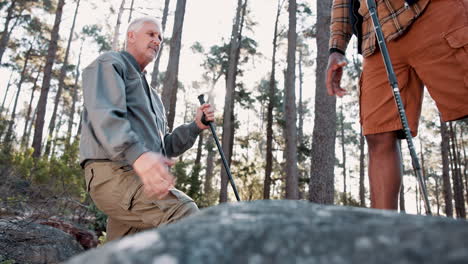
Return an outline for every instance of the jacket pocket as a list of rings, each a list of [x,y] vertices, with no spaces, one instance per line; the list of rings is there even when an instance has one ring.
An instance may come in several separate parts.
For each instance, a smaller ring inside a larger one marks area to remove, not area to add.
[[[468,86],[468,26],[462,26],[464,27],[457,28],[446,34],[444,37],[451,48],[455,49],[455,56],[457,59],[459,65],[462,69],[464,73],[464,78],[465,86]]]

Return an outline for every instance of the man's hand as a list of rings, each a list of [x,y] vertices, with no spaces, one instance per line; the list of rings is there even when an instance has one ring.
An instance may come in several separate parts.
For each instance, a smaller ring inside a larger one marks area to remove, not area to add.
[[[200,129],[206,129],[210,127],[205,125],[201,122],[201,120],[204,113],[205,115],[205,120],[208,121],[214,121],[214,109],[210,104],[204,103],[206,104],[201,105],[197,110],[195,118],[195,122]]]
[[[330,54],[326,74],[326,81],[327,93],[332,96],[335,95],[341,97],[346,94],[346,90],[340,87],[340,85],[343,72],[343,67],[347,64],[345,56],[338,52],[334,52]]]
[[[144,191],[147,197],[155,197],[160,200],[169,194],[169,189],[173,188],[175,184],[175,179],[173,175],[168,171],[168,167],[173,165],[174,161],[166,158],[160,154],[153,152],[145,152],[134,162],[133,167],[135,171],[140,178],[144,186]]]

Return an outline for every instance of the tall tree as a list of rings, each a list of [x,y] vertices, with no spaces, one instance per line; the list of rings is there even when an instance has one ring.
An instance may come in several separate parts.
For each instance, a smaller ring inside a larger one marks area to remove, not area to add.
[[[22,137],[21,142],[21,147],[23,147],[23,148],[27,146],[27,135],[28,129],[30,125],[32,122],[33,117],[31,117],[32,107],[32,103],[35,96],[35,92],[37,87],[37,83],[39,79],[40,74],[42,70],[42,65],[41,65],[34,80],[30,98],[28,106],[28,109],[26,113],[25,119],[25,123]]]
[[[6,89],[3,100],[2,99],[2,104],[0,108],[0,114],[2,114],[5,109],[5,105],[6,99],[8,95],[9,90],[12,84],[12,80],[13,74],[14,71],[12,71],[9,78]]]
[[[174,20],[174,25],[170,45],[170,51],[169,60],[165,76],[162,94],[162,99],[166,112],[169,129],[171,132],[174,124],[176,106],[178,85],[178,76],[182,34],[185,12],[186,0],[177,0],[176,10]]]
[[[311,171],[309,188],[310,192],[310,201],[319,203],[332,204],[334,200],[334,176],[335,154],[336,118],[336,98],[331,96],[327,96],[325,84],[325,72],[328,56],[328,44],[330,35],[329,31],[330,23],[330,13],[332,0],[321,0],[317,2],[317,22],[316,26],[317,30],[316,38],[317,46],[316,82],[314,127],[313,132],[311,158]]]
[[[81,44],[78,57],[78,61],[75,70],[75,81],[73,86],[72,103],[68,120],[67,132],[66,141],[66,147],[68,148],[70,145],[70,143],[72,132],[74,122],[74,118],[76,109],[76,105],[78,98],[78,83],[80,75],[80,70],[81,58],[84,41]]]
[[[1,35],[0,42],[0,63],[2,62],[2,58],[7,46],[11,31],[10,24],[14,16],[15,6],[18,1],[16,0],[12,0],[7,10],[7,14],[5,18],[5,21],[3,31]]]
[[[131,3],[129,11],[129,14],[128,23],[130,23],[132,19],[132,15],[134,10],[133,5],[134,7],[134,0],[132,0]]]
[[[450,178],[449,149],[450,136],[449,135],[447,126],[445,122],[439,117],[440,121],[441,148],[442,166],[442,178],[443,192],[445,208],[445,215],[448,217],[453,217],[453,206],[452,201],[453,197]]]
[[[343,105],[341,104],[339,108],[340,112],[338,118],[340,130],[340,138],[342,157],[342,163],[341,163],[343,179],[343,204],[347,206],[347,196],[346,181],[347,177],[346,172],[346,151],[345,147],[346,143],[345,134],[344,122]]]
[[[32,55],[33,47],[33,43],[35,41],[31,41],[30,43],[30,47],[26,53],[25,52],[25,56],[22,71],[20,77],[21,75],[18,85],[18,87],[14,102],[13,109],[11,115],[10,121],[5,139],[6,144],[11,147],[13,129],[16,117],[16,110],[22,87],[23,83],[25,80],[28,74],[27,73],[28,62],[30,59]]]
[[[113,50],[117,51],[119,48],[119,38],[121,22],[122,16],[124,11],[125,1],[126,0],[122,0],[117,16],[117,20],[116,25],[114,29],[114,32],[112,44],[112,50]]]
[[[77,0],[72,25],[70,31],[67,45],[64,58],[63,64],[60,71],[59,80],[57,91],[54,102],[54,106],[50,122],[48,127],[49,131],[45,151],[45,155],[48,156],[50,149],[54,131],[55,129],[57,112],[60,102],[64,85],[65,78],[68,68],[68,58],[73,37],[76,20],[80,4],[80,0]]]
[[[238,0],[236,11],[236,15],[234,21],[230,40],[229,49],[228,66],[226,80],[226,91],[223,118],[222,147],[229,165],[231,164],[232,150],[234,134],[234,105],[236,81],[237,72],[239,57],[239,53],[241,45],[243,18],[246,10],[247,0],[243,4],[243,0]],[[221,170],[220,203],[227,202],[227,191],[228,177],[225,170]]]
[[[266,140],[266,156],[265,175],[264,182],[263,199],[270,199],[271,177],[273,161],[273,153],[272,149],[273,141],[273,110],[275,102],[276,88],[276,81],[275,77],[276,67],[276,54],[278,43],[278,25],[282,7],[284,0],[278,0],[277,9],[275,20],[273,39],[273,48],[271,68],[269,84],[268,97],[267,115]]]
[[[296,14],[297,10],[296,5],[296,0],[289,0],[289,5],[288,9],[289,15],[288,43],[287,60],[287,67],[285,85],[286,83],[285,92],[285,149],[286,163],[285,167],[286,179],[286,199],[298,199],[299,197],[297,160],[297,129],[296,124],[297,116],[295,90],[295,83],[296,75],[295,73],[296,61],[295,57],[296,53],[297,38],[296,27]]]
[[[362,127],[360,128],[359,143],[359,149],[360,153],[359,158],[359,192],[360,206],[362,207],[366,207],[365,196],[365,191],[364,178],[365,174],[364,149],[365,142],[364,137],[362,133]]]
[[[458,154],[456,150],[457,141],[456,136],[456,128],[455,130],[453,124],[451,121],[449,124],[449,130],[451,145],[452,169],[452,174],[455,205],[456,214],[458,218],[466,219],[465,201],[463,191],[463,182],[459,168],[458,161]]]
[[[152,88],[153,87],[158,87],[159,85],[158,79],[160,59],[163,51],[164,43],[163,41],[160,45],[159,49],[159,53],[154,64],[153,69],[151,83]],[[165,0],[162,19],[162,31],[165,36],[165,34],[166,25],[168,13],[170,0]]]
[[[54,63],[59,37],[59,29],[62,15],[63,7],[65,3],[65,0],[59,0],[56,10],[54,25],[51,34],[51,38],[46,59],[46,63],[44,69],[44,73],[40,97],[37,106],[37,117],[36,117],[34,134],[33,143],[34,152],[33,153],[33,157],[37,158],[41,156],[42,141],[43,129],[45,120],[45,116],[47,103],[47,98],[50,86],[50,83],[52,75],[52,67]]]
[[[401,183],[399,195],[399,206],[400,212],[404,212],[406,211],[405,202],[405,192],[404,181],[405,169],[404,164],[405,163],[401,162],[401,173],[402,171],[401,179]],[[397,145],[398,143],[398,149],[400,157],[402,157],[401,140],[398,140]]]

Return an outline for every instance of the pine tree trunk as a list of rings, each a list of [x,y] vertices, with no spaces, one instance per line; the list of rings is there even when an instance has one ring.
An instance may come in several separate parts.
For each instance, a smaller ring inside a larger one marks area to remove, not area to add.
[[[440,216],[440,199],[439,197],[440,193],[440,189],[439,185],[441,184],[439,184],[440,180],[439,177],[435,177],[435,188],[436,204],[437,212],[437,216]]]
[[[360,161],[359,170],[359,188],[360,206],[362,207],[366,207],[365,198],[365,187],[364,183],[365,171],[365,167],[364,156],[365,158],[364,149],[365,141],[362,132],[362,126],[360,129],[360,134],[359,139],[360,137],[359,144],[360,154],[359,163]]]
[[[177,0],[177,4],[176,9],[174,20],[174,25],[170,45],[170,50],[169,61],[166,72],[164,82],[162,94],[162,99],[166,112],[169,129],[172,132],[175,116],[176,104],[177,100],[178,80],[178,76],[180,55],[182,35],[186,3],[186,0]]]
[[[452,168],[452,174],[453,184],[455,203],[455,208],[458,219],[459,218],[465,219],[466,217],[465,204],[463,192],[463,182],[462,182],[458,167],[458,159],[456,149],[456,131],[454,131],[453,124],[450,122],[449,126],[451,141],[451,154],[453,167]]]
[[[112,44],[112,48],[115,52],[116,51],[119,49],[119,34],[121,24],[121,20],[124,9],[125,4],[125,0],[122,0],[120,7],[118,12],[116,25],[114,29],[114,34]]]
[[[131,3],[129,13],[128,23],[130,23],[132,19],[133,9],[134,4],[134,0],[132,0]]]
[[[32,104],[34,97],[39,77],[42,70],[42,65],[41,65],[38,71],[32,87],[31,96],[29,101],[28,108],[25,118],[25,123],[22,137],[21,142],[21,148],[23,148],[27,146],[28,142],[26,141],[30,124],[31,123],[32,125],[32,121],[33,117],[31,117],[32,108]]]
[[[341,148],[342,152],[342,159],[343,179],[343,204],[347,206],[347,199],[346,180],[347,177],[346,172],[346,157],[345,144],[344,125],[343,107],[341,104],[340,109],[340,114],[339,118],[340,126]]]
[[[302,50],[299,50],[299,59],[298,63],[299,77],[299,90],[298,119],[298,144],[302,144],[303,142],[303,125],[304,121],[303,96],[303,74],[302,65],[303,57]]]
[[[336,97],[326,95],[325,78],[325,71],[328,59],[328,49],[330,20],[331,0],[321,0],[317,2],[317,39],[316,37],[318,51],[317,52],[316,82],[315,111],[314,125],[312,142],[311,161],[310,192],[310,201],[318,203],[333,204],[334,200],[334,177],[335,155],[336,119]]]
[[[4,141],[7,146],[11,147],[14,140],[14,138],[12,138],[13,130],[16,118],[16,110],[22,87],[22,85],[27,76],[27,70],[28,62],[31,56],[31,53],[33,49],[33,45],[31,41],[29,50],[26,52],[23,67],[18,85],[18,89],[16,94],[9,124],[6,136]]]
[[[65,3],[65,0],[59,0],[57,6],[55,20],[51,35],[51,38],[48,50],[45,67],[44,68],[44,73],[40,97],[37,106],[37,115],[35,124],[35,128],[33,142],[33,146],[34,150],[33,155],[34,158],[38,158],[41,156],[42,140],[43,130],[45,119],[46,109],[47,103],[47,99],[50,86],[50,82],[52,75],[52,67],[54,62],[57,49],[57,45],[59,38],[59,29],[62,15],[63,7]]]
[[[286,199],[299,199],[298,184],[297,151],[297,129],[296,124],[297,116],[295,90],[295,77],[296,79],[295,70],[296,65],[295,62],[295,56],[297,43],[296,22],[296,12],[297,14],[296,0],[289,0],[289,5],[288,9],[289,15],[288,43],[287,62],[286,84],[285,89],[285,119],[286,127],[285,146],[286,164],[285,168],[286,182]]]
[[[404,164],[402,161],[400,167],[401,175],[401,183],[399,195],[399,202],[400,212],[404,212],[406,211],[405,204],[405,194],[404,181],[405,169]],[[399,156],[402,157],[403,155],[402,153],[401,140],[397,140]],[[416,186],[416,190],[418,188],[417,184]],[[417,201],[417,197],[416,195],[416,199]]]
[[[423,153],[423,147],[422,142],[423,140],[421,136],[419,140],[420,146],[420,151],[421,169],[421,175],[424,182],[424,187],[425,185],[427,189],[427,177],[425,161]],[[424,197],[423,197],[424,195],[421,189],[420,188],[419,204],[421,212],[422,212],[422,204]]]
[[[238,61],[238,50],[240,50],[240,42],[242,37],[241,32],[242,11],[245,10],[246,1],[243,7],[242,0],[238,0],[238,5],[237,5],[235,21],[233,25],[230,43],[229,57],[229,61],[226,80],[226,91],[223,118],[222,147],[228,163],[229,165],[231,164],[232,148],[234,125],[233,115],[234,111],[234,106],[235,88],[237,71]],[[221,174],[220,203],[227,202],[227,191],[228,177],[225,170],[221,170]]]
[[[210,198],[213,191],[213,187],[212,183],[214,167],[214,157],[215,153],[214,146],[214,140],[211,136],[206,143],[207,152],[206,165],[206,169],[204,187],[204,194],[206,198]]]
[[[57,112],[60,102],[62,94],[63,87],[68,65],[68,58],[73,37],[74,29],[79,8],[80,0],[77,0],[76,6],[72,24],[70,31],[69,37],[62,67],[60,73],[59,77],[59,81],[57,91],[54,102],[54,106],[51,118],[49,125],[49,132],[45,150],[45,156],[49,155],[51,144],[52,139],[55,128]]]
[[[10,30],[9,25],[12,19],[13,19],[13,15],[15,7],[17,0],[12,0],[7,10],[7,14],[5,20],[3,32],[0,41],[0,63],[1,65],[3,55],[5,51],[6,50],[10,35]]]
[[[2,114],[5,109],[5,105],[6,99],[8,95],[9,90],[12,84],[12,81],[13,71],[12,71],[9,78],[6,89],[3,100],[2,99],[2,104],[0,108],[0,115]]]
[[[75,79],[73,89],[72,104],[68,121],[67,135],[66,140],[66,148],[70,147],[72,132],[72,130],[74,122],[74,118],[77,100],[78,100],[78,83],[80,75],[80,69],[82,50],[84,42],[84,40],[81,44],[79,53],[78,57],[78,61],[76,66]]]
[[[59,132],[62,125],[62,123],[64,112],[62,111],[59,116],[59,118],[56,125],[57,126],[57,130],[55,132],[55,136],[52,142],[52,149],[50,154],[51,157],[55,157],[55,152],[57,145],[57,140],[59,136]],[[65,187],[64,188],[65,190]]]
[[[441,145],[442,167],[442,178],[443,192],[445,208],[445,215],[448,217],[453,217],[453,206],[452,202],[453,198],[450,179],[449,149],[449,145],[450,139],[447,127],[445,121],[444,123],[440,117],[440,121],[441,125],[440,127],[441,141]]]
[[[82,114],[82,110],[83,109],[79,110],[78,115],[80,116],[80,120],[78,124],[78,128],[77,133],[75,137],[75,140],[79,140],[81,133],[83,117]]]
[[[151,84],[152,87],[158,87],[159,85],[158,79],[160,59],[162,55],[164,45],[164,41],[160,45],[159,53],[154,64],[153,68]],[[163,35],[165,35],[165,31],[168,13],[170,0],[165,0],[165,3],[163,11],[162,22],[162,29]]]
[[[278,34],[278,28],[279,18],[281,11],[281,1],[283,0],[278,0],[278,5],[277,9],[274,29],[273,44],[273,49],[271,69],[269,84],[268,101],[267,111],[266,144],[266,158],[265,175],[264,182],[263,199],[270,199],[271,180],[271,176],[273,163],[273,154],[272,150],[273,140],[273,110],[275,102],[276,88],[276,84],[275,73],[277,44]]]
[[[464,139],[464,137],[465,127],[461,127],[460,136],[461,144],[463,151],[463,162],[464,170],[463,172],[465,184],[466,200],[468,203],[468,183],[467,166],[468,166],[466,150],[466,145]]]
[[[38,111],[37,106],[34,110],[34,112],[32,116],[31,123],[31,124],[28,129],[26,138],[25,143],[26,141],[25,146],[27,146],[29,145],[32,129],[37,118],[37,113]]]
[[[405,206],[405,193],[404,188],[403,177],[402,180],[401,187],[400,189],[399,202],[400,212],[404,212],[406,211]]]

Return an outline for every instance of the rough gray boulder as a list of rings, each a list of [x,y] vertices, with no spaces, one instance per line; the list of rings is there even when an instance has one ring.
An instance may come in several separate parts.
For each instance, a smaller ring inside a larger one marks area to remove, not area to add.
[[[346,207],[317,205],[304,201],[261,201],[225,204],[203,210],[200,214],[193,216],[171,225],[134,235],[86,252],[69,260],[67,264],[98,263],[102,264],[137,263],[163,263],[167,264],[186,263],[319,263],[335,264],[348,263],[468,263],[468,222],[440,217],[419,216],[400,214],[395,212]]]
[[[56,228],[35,223],[31,221],[23,220],[10,220],[2,219],[0,222],[0,263],[35,263],[59,263],[71,257],[84,251],[83,247],[70,235]]]

